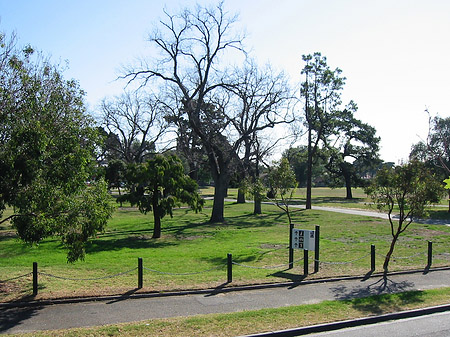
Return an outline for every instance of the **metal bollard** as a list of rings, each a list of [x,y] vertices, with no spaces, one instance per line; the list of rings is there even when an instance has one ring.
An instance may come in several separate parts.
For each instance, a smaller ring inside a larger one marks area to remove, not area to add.
[[[138,289],[141,289],[143,286],[143,260],[142,258],[138,258]]]
[[[227,256],[227,283],[231,283],[232,281],[232,254],[228,253]]]
[[[371,245],[371,272],[375,271],[375,245]]]
[[[430,268],[432,264],[432,242],[430,241],[428,241],[428,256],[427,267],[425,268]]]
[[[38,266],[37,262],[33,262],[33,296],[36,296],[38,293]]]
[[[309,271],[308,270],[308,262],[309,264],[308,257],[308,250],[304,250],[304,274],[305,276],[308,275]]]
[[[319,250],[320,238],[320,227],[321,226],[317,225],[315,227],[315,254],[314,269],[314,273],[318,273],[319,271],[320,254]]]

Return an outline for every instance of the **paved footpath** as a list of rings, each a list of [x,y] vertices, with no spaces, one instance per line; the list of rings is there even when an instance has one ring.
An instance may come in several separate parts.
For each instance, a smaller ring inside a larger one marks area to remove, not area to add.
[[[432,270],[425,274],[421,272],[406,274],[390,275],[386,282],[379,276],[363,279],[324,281],[305,281],[301,283],[291,283],[260,289],[250,289],[225,292],[217,291],[193,294],[138,298],[113,298],[88,302],[45,305],[24,307],[0,307],[0,333],[13,333],[103,325],[157,318],[162,318],[213,313],[223,313],[316,303],[326,300],[346,299],[384,293],[392,293],[410,290],[423,290],[444,287],[450,287],[450,268],[445,270]]]
[[[364,216],[379,218],[388,220],[388,214],[383,212],[373,211],[363,209],[345,208],[334,207],[320,206],[312,206],[312,210],[319,210],[323,211],[339,213]],[[415,219],[414,221],[415,223],[435,225],[441,225],[450,226],[450,220],[440,219]],[[305,209],[307,207],[304,205],[290,205],[291,208]],[[227,201],[232,202],[236,202],[236,199],[224,199]],[[393,219],[399,218],[397,215],[393,215]],[[262,202],[268,204],[273,204],[273,202]]]

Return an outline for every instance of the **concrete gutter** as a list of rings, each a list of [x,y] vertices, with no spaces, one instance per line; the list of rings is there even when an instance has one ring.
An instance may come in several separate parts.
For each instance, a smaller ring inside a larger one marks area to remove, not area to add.
[[[380,323],[387,321],[402,319],[422,316],[441,312],[450,311],[450,304],[437,306],[393,313],[376,316],[367,317],[351,320],[330,323],[304,327],[283,330],[242,336],[240,337],[285,337],[298,336],[316,333],[331,331],[360,326]]]

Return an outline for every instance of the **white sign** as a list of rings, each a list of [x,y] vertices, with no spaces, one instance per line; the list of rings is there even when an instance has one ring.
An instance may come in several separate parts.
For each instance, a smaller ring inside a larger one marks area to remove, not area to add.
[[[292,229],[292,248],[297,249],[301,249],[310,251],[314,251],[315,249],[315,231],[313,230],[307,230],[295,229],[296,228]]]

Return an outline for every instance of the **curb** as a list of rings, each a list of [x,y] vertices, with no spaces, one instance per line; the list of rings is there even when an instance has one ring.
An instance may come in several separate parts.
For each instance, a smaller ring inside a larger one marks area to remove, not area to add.
[[[305,335],[307,334],[316,333],[339,330],[341,329],[379,323],[387,321],[409,318],[450,311],[450,304],[444,305],[412,310],[393,313],[356,319],[317,325],[270,332],[260,333],[242,336],[240,337],[285,337]]]
[[[381,277],[385,274],[381,273],[369,274],[365,276],[347,276],[332,278],[305,280],[289,282],[261,284],[238,286],[222,287],[206,289],[183,290],[177,291],[140,293],[136,294],[116,295],[88,297],[81,297],[39,300],[12,302],[0,302],[0,308],[31,307],[52,305],[61,304],[66,304],[101,301],[108,301],[132,299],[153,298],[208,294],[216,294],[252,290],[289,287],[294,287],[304,285],[322,283],[328,283],[349,280],[365,280],[370,278]],[[439,271],[450,270],[450,266],[446,267],[438,267],[434,268],[393,272],[388,274],[388,276],[397,275],[403,275],[420,273],[424,274]]]

